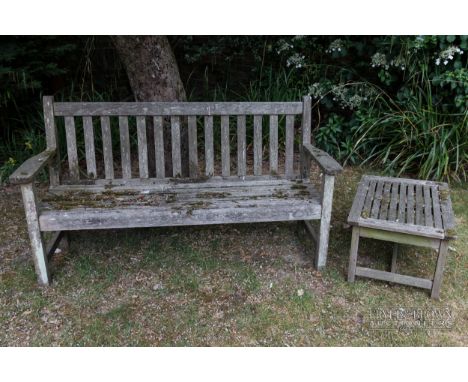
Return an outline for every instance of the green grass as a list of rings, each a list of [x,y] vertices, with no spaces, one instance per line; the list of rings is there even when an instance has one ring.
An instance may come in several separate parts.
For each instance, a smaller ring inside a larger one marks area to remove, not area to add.
[[[53,257],[52,266],[54,281],[51,287],[39,288],[36,283],[32,263],[28,260],[8,263],[0,278],[0,345],[143,346],[308,346],[398,346],[467,345],[466,332],[468,262],[466,256],[468,245],[468,192],[465,185],[452,185],[452,199],[458,226],[458,240],[452,243],[444,276],[440,301],[431,300],[424,290],[358,278],[354,284],[346,283],[350,231],[345,222],[361,171],[348,169],[337,179],[328,265],[321,274],[313,269],[313,243],[301,224],[289,223],[181,228],[75,232],[71,234],[70,251]],[[455,318],[455,326],[449,330],[376,331],[369,328],[370,313],[377,308],[395,308],[400,307],[423,309],[451,309]],[[429,251],[406,247],[400,257],[401,271],[410,274],[428,276],[434,268],[435,256]],[[378,241],[363,240],[360,250],[360,261],[370,266],[384,268],[390,260],[392,246]],[[27,250],[27,235],[23,227],[18,240],[16,253]],[[18,206],[17,213],[8,215],[9,223],[24,226],[24,218]],[[12,205],[11,201],[1,201],[5,207]]]

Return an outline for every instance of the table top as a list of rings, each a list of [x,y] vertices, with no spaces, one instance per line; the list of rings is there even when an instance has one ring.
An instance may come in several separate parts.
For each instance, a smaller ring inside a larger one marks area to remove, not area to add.
[[[348,223],[355,226],[371,228],[441,239],[452,239],[456,237],[455,224],[451,201],[449,188],[447,183],[410,179],[364,175],[360,181],[348,219]]]

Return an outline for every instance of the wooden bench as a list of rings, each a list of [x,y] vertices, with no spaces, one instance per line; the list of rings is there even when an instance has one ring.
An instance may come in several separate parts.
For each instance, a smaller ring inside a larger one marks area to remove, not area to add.
[[[33,256],[39,283],[49,284],[48,258],[57,246],[65,231],[78,230],[284,221],[304,220],[317,241],[315,265],[319,269],[325,266],[326,262],[334,182],[334,176],[342,170],[341,166],[324,152],[311,145],[311,99],[306,96],[302,102],[219,103],[159,102],[119,103],[90,103],[54,102],[53,97],[43,97],[47,150],[27,160],[10,177],[11,182],[21,185]],[[48,193],[39,203],[35,198],[34,179],[44,166],[48,166],[50,181]],[[316,190],[310,180],[311,160],[318,164],[323,174],[321,191]],[[152,174],[148,165],[149,144],[147,130],[150,125],[154,135],[155,168]],[[183,150],[181,144],[181,134],[188,134],[188,177],[183,177]],[[59,129],[62,124],[66,139],[66,153],[59,153]],[[45,246],[42,236],[43,232],[54,232],[52,239]],[[279,147],[278,132],[284,132],[284,149]],[[253,134],[253,147],[247,145],[246,133]],[[61,158],[66,154],[68,169],[61,169]],[[97,145],[96,132],[100,132],[102,147]],[[314,220],[320,221],[317,228],[310,223]],[[85,159],[80,161],[78,152],[83,152]],[[132,146],[138,154],[132,156]]]
[[[419,180],[372,176],[362,176],[348,219],[349,224],[353,226],[348,275],[348,282],[354,282],[356,276],[366,277],[423,288],[431,290],[431,297],[438,300],[449,240],[455,238],[455,225],[448,185],[444,183]],[[428,279],[396,274],[398,249],[398,243],[432,248],[438,252],[438,258],[433,279]],[[390,241],[395,243],[389,272],[356,266],[360,237]]]

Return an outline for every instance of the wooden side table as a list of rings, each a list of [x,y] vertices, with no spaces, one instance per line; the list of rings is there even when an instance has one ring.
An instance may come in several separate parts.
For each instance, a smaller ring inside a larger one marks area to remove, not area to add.
[[[355,276],[359,276],[423,288],[431,290],[431,297],[435,299],[439,298],[444,267],[448,249],[449,240],[456,238],[454,229],[455,225],[448,185],[446,183],[397,178],[374,176],[362,176],[348,219],[348,223],[353,226],[348,273],[348,282],[354,282]],[[398,249],[398,243],[433,248],[439,253],[433,280],[409,276],[396,273]],[[389,272],[356,266],[357,262],[359,239],[361,237],[390,241],[395,243]]]

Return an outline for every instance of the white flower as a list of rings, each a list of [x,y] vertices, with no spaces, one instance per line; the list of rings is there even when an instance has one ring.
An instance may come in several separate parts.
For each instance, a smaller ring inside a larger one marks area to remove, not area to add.
[[[437,65],[440,65],[440,58],[437,58],[435,61],[436,66]]]
[[[302,289],[298,289],[297,292],[297,296],[302,297],[304,294],[304,290]]]
[[[449,64],[448,63],[447,59],[446,61],[445,59],[443,63],[445,64],[443,65],[445,65]]]

